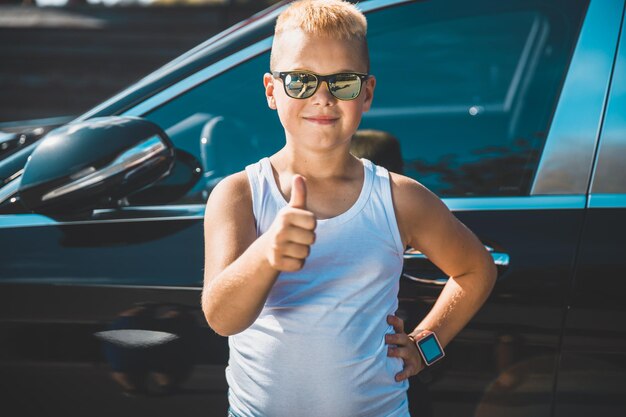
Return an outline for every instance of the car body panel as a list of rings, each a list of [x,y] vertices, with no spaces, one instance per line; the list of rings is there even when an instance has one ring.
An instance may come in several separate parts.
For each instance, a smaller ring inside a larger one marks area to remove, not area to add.
[[[626,314],[624,268],[626,221],[626,165],[624,161],[626,145],[626,26],[622,24],[619,49],[613,73],[606,113],[601,131],[600,144],[596,154],[595,164],[576,264],[576,274],[569,294],[568,309],[565,324],[555,401],[555,416],[581,416],[586,415],[623,416],[626,409],[624,390],[626,386]]]

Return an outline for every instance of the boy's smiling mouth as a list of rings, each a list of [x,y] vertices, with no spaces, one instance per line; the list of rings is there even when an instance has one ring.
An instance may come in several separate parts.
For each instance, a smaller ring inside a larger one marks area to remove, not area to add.
[[[303,118],[308,121],[314,123],[325,125],[327,125],[335,123],[339,118],[334,116],[317,115],[315,116],[304,116]]]

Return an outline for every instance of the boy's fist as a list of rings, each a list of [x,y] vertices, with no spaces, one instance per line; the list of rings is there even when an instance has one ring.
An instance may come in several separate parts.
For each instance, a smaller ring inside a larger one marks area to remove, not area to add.
[[[304,177],[297,175],[293,176],[291,194],[289,204],[279,211],[276,218],[268,231],[269,246],[267,257],[271,266],[280,271],[291,272],[300,270],[303,266],[306,258],[310,252],[310,246],[315,242],[315,235],[316,219],[314,214],[306,209],[306,186]]]

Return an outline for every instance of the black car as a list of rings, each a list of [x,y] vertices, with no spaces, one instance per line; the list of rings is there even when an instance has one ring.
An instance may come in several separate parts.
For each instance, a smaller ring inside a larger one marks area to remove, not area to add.
[[[404,172],[436,193],[491,252],[500,276],[485,305],[446,349],[446,358],[410,380],[409,397],[413,416],[626,416],[626,275],[626,49],[623,0],[408,1],[375,0],[359,3],[368,18],[372,73],[378,77],[373,109],[364,115],[360,128],[382,131],[399,139]],[[228,356],[227,340],[208,328],[199,305],[203,276],[203,224],[205,201],[217,181],[278,150],[285,140],[276,114],[265,106],[261,75],[269,69],[269,51],[278,5],[201,44],[80,117],[0,159],[0,379],[3,415],[32,416],[225,415],[227,407],[225,369]],[[448,277],[418,251],[407,248],[397,314],[412,328],[433,305]]]

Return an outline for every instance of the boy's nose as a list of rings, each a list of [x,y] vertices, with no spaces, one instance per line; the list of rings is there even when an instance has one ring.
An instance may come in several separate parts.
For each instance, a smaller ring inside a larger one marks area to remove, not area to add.
[[[321,105],[330,105],[335,103],[337,99],[330,93],[329,86],[326,81],[322,81],[314,95],[312,97],[314,104]]]

